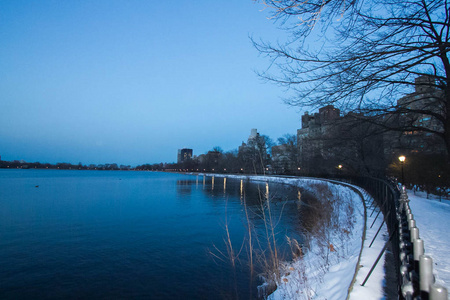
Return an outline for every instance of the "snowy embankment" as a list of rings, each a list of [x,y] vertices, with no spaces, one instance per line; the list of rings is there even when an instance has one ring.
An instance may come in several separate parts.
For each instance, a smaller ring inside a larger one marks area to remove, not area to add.
[[[283,183],[300,187],[320,196],[319,192],[313,189],[320,184],[326,184],[333,197],[335,209],[331,226],[321,228],[319,234],[312,235],[308,242],[308,249],[302,257],[290,262],[284,262],[275,292],[269,296],[269,299],[347,299],[350,293],[351,299],[383,299],[384,256],[364,287],[360,286],[384,245],[386,241],[387,231],[385,226],[381,228],[378,238],[369,249],[368,246],[382,222],[382,215],[375,220],[376,212],[371,216],[367,215],[367,229],[366,231],[365,209],[363,201],[367,203],[372,202],[371,197],[360,188],[340,183],[318,179],[302,178],[290,178],[270,176],[249,176],[241,175],[205,174],[208,176],[225,177],[255,181]],[[372,228],[368,228],[373,224]]]
[[[415,196],[412,191],[408,190],[408,197],[410,201],[409,205],[416,221],[416,225],[419,230],[419,236],[424,242],[424,246],[425,254],[431,256],[433,260],[433,272],[436,278],[436,283],[441,285],[449,289],[450,285],[450,239],[448,231],[450,228],[450,200],[442,200],[442,203],[437,196],[431,196],[430,199],[426,199],[426,194],[421,192],[416,192]]]

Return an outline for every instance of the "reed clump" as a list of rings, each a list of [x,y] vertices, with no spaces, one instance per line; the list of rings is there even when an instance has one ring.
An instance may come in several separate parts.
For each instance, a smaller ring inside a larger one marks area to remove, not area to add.
[[[275,290],[280,289],[285,297],[299,299],[311,299],[315,294],[313,281],[321,281],[331,265],[346,257],[348,250],[346,241],[351,236],[355,221],[353,199],[342,190],[338,189],[327,183],[313,183],[308,186],[308,190],[315,195],[315,199],[305,200],[298,198],[301,217],[302,237],[301,241],[292,237],[286,236],[282,231],[276,230],[282,216],[283,210],[275,212],[267,184],[259,193],[259,205],[248,207],[244,194],[243,208],[245,215],[246,236],[240,247],[233,247],[228,226],[225,226],[225,235],[226,253],[215,247],[214,257],[229,260],[234,269],[237,262],[241,263],[240,256],[246,253],[246,263],[250,269],[252,278],[256,273],[262,282],[258,287],[258,298],[267,299]],[[255,219],[259,220],[259,229],[255,224]],[[289,252],[281,251],[282,248],[288,248]],[[308,260],[308,256],[315,258]]]

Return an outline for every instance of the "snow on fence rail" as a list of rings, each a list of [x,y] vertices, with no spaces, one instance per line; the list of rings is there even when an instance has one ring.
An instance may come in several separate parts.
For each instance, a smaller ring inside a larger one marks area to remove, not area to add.
[[[424,241],[419,236],[419,230],[416,225],[413,215],[409,206],[409,200],[405,189],[403,188],[401,192],[397,213],[399,237],[400,237],[399,245],[401,266],[400,271],[402,284],[401,289],[402,296],[407,300],[412,299],[448,300],[448,293],[446,288],[440,285],[435,284],[435,279],[433,273],[433,261],[431,257],[424,254]]]
[[[389,234],[389,241],[391,242],[396,272],[398,297],[399,299],[412,300],[448,300],[448,293],[445,287],[435,284],[433,272],[433,262],[431,257],[425,254],[424,242],[419,236],[419,230],[416,225],[413,215],[409,206],[409,199],[404,188],[400,191],[391,184],[386,181],[374,178],[355,177],[351,178],[347,178],[351,182],[362,187],[371,193],[384,216],[384,220],[388,228]],[[382,250],[385,251],[386,247]]]

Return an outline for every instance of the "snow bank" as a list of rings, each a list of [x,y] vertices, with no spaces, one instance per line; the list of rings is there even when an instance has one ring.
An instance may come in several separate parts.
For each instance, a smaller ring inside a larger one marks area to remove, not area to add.
[[[245,175],[203,174],[207,176],[224,177],[265,182],[274,182],[294,185],[315,193],[314,185],[326,183],[334,196],[343,201],[338,207],[341,217],[348,213],[349,206],[353,208],[351,232],[344,229],[348,227],[348,219],[344,217],[340,218],[327,234],[327,242],[329,248],[324,247],[324,241],[313,237],[310,242],[309,249],[302,257],[290,262],[285,262],[281,271],[281,276],[274,293],[268,297],[273,300],[284,299],[346,299],[349,295],[349,289],[353,288],[350,295],[350,299],[383,299],[384,259],[381,260],[365,287],[360,286],[369,270],[385,243],[387,232],[385,225],[369,250],[368,246],[382,222],[382,217],[378,218],[373,227],[365,234],[365,218],[363,201],[370,202],[371,197],[360,188],[341,183],[317,179],[295,177],[291,178],[271,176],[251,176]],[[369,218],[371,226],[376,214]],[[352,288],[352,280],[355,279],[354,287]],[[362,241],[364,235],[366,240]],[[356,188],[360,194],[355,191]],[[359,268],[359,272],[355,273]]]
[[[314,183],[319,182],[328,184],[328,187],[332,193],[334,199],[341,200],[335,203],[335,214],[331,226],[325,229],[325,242],[321,233],[317,236],[312,236],[309,249],[302,258],[288,264],[290,272],[283,276],[277,290],[271,295],[269,299],[347,299],[348,290],[351,285],[360,254],[362,237],[364,228],[364,207],[358,194],[349,187],[325,181],[306,179],[299,179],[296,184],[309,189],[314,193]],[[347,211],[351,206],[352,212]]]

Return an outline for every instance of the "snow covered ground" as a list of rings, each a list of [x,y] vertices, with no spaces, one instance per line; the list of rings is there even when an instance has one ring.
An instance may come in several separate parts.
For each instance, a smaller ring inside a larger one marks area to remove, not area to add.
[[[383,287],[385,283],[385,270],[384,266],[385,260],[385,254],[382,255],[378,263],[367,280],[364,286],[361,285],[368,275],[378,256],[381,252],[387,241],[389,236],[387,228],[383,221],[381,212],[377,217],[379,209],[372,205],[373,198],[369,195],[361,188],[358,189],[363,193],[367,207],[367,216],[365,237],[359,265],[359,269],[355,277],[355,282],[348,298],[356,300],[361,299],[385,299]],[[377,236],[376,235],[379,228],[380,230]]]
[[[426,194],[421,192],[416,192],[415,196],[412,191],[408,190],[409,204],[415,220],[417,228],[419,228],[419,237],[424,240],[424,244],[425,254],[432,257],[434,264],[434,272],[436,279],[436,283],[445,286],[449,291],[450,285],[450,237],[449,233],[450,227],[450,201],[442,199],[441,203],[438,196],[431,196],[430,199],[426,199]]]
[[[326,244],[330,245],[333,250],[326,249],[323,242],[314,237],[308,250],[303,257],[287,264],[287,270],[282,277],[277,289],[268,299],[346,299],[350,287],[354,276],[360,253],[364,228],[364,207],[360,197],[354,190],[346,186],[329,182],[321,181],[327,183],[334,196],[342,200],[338,214],[340,220],[334,224],[333,228],[324,229],[328,231]],[[348,235],[342,234],[342,232],[346,232],[349,214],[345,211],[348,206],[352,206],[355,210],[350,218],[353,224]],[[306,189],[310,183],[307,179],[295,182]]]
[[[363,200],[369,205],[373,200],[365,191],[360,188],[344,184],[317,179],[303,178],[287,178],[271,176],[254,176],[213,174],[217,177],[228,177],[240,179],[247,179],[252,181],[275,182],[294,185],[310,190],[311,186],[318,183],[327,183],[331,191],[343,199],[342,209],[351,205],[355,209],[352,232],[346,238],[344,243],[342,239],[342,229],[345,225],[336,227],[334,232],[330,232],[328,244],[332,245],[333,251],[329,251],[325,257],[323,250],[323,241],[313,240],[309,251],[300,259],[286,263],[277,289],[269,298],[274,300],[281,299],[320,299],[337,300],[346,299],[350,292],[350,299],[383,299],[384,261],[384,255],[363,288],[361,285],[381,250],[385,244],[387,235],[386,225],[382,227],[372,246],[368,247],[383,221],[381,215],[375,220],[378,210],[372,207],[368,207],[367,222],[367,230],[364,231],[365,225]],[[361,193],[356,193],[355,188]]]
[[[383,287],[385,283],[384,254],[363,287],[361,286],[385,244],[389,235],[385,225],[381,226],[382,215],[376,217],[379,210],[371,205],[373,199],[362,189],[354,186],[362,195],[367,206],[367,220],[364,219],[364,208],[360,195],[348,186],[328,182],[334,193],[342,195],[355,206],[355,224],[351,235],[347,243],[345,253],[341,251],[331,251],[326,265],[324,268],[323,256],[318,249],[307,252],[302,259],[291,262],[286,262],[282,277],[277,289],[269,298],[274,300],[281,299],[347,299],[381,299],[385,299]],[[448,289],[450,285],[450,237],[448,233],[450,226],[450,200],[440,200],[436,196],[426,199],[426,194],[408,191],[412,211],[421,237],[424,241],[425,253],[433,258],[436,283],[443,285]],[[267,176],[227,175],[213,174],[218,177],[230,177],[255,181],[284,183],[308,188],[309,185],[323,181],[319,179],[287,178]],[[331,238],[330,242],[338,247],[339,243],[338,239]],[[369,247],[376,233],[381,228],[371,247]]]

